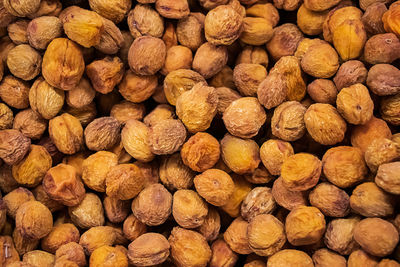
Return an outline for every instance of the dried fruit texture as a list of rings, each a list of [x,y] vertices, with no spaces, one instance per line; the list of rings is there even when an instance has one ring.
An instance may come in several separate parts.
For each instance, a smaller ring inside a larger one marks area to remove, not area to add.
[[[284,102],[287,97],[288,91],[287,83],[285,79],[283,74],[279,72],[271,72],[266,78],[265,80],[260,83],[257,92],[257,96],[260,103],[267,109],[271,109],[279,105]]]
[[[263,214],[255,217],[249,224],[247,228],[249,244],[252,251],[261,256],[271,256],[280,250],[281,250],[286,241],[284,226],[277,218],[269,214]]]
[[[5,104],[4,103],[0,103],[0,130],[8,129],[13,128],[13,122],[14,118],[12,110]]]
[[[12,129],[5,130],[0,130],[0,157],[5,163],[9,165],[13,165],[21,161],[28,152],[30,148],[31,143],[30,139],[24,136],[20,131]]]
[[[221,146],[222,158],[226,165],[233,171],[238,174],[251,174],[258,166],[260,162],[259,149],[258,144],[254,141],[250,139],[243,139],[226,134],[221,141]]]
[[[271,214],[275,210],[276,206],[275,200],[274,200],[271,189],[267,187],[257,187],[248,193],[246,197],[243,201],[241,205],[241,214],[244,219],[250,222],[257,216],[263,214]]]
[[[398,106],[400,94],[397,94],[393,96],[384,97],[381,101],[381,103],[380,112],[383,119],[393,125],[400,125],[399,108],[400,108],[399,104]]]
[[[359,125],[353,128],[351,135],[351,142],[354,147],[359,147],[364,154],[371,142],[377,139],[381,138],[385,138],[390,139],[392,135],[391,131],[385,121],[377,118],[373,116],[370,121],[363,125]]]
[[[205,41],[204,30],[204,25],[205,15],[201,13],[190,13],[187,17],[179,20],[176,27],[175,35],[173,39],[177,45],[177,40],[182,45],[187,47],[193,51],[197,50]]]
[[[285,227],[287,238],[290,244],[295,245],[293,246],[309,245],[317,243],[322,237],[326,229],[326,225],[324,216],[319,209],[315,207],[299,206],[291,211],[286,218]]]
[[[136,38],[147,35],[159,38],[162,37],[164,30],[164,21],[162,17],[149,5],[138,4],[129,13],[127,22],[131,33],[134,38]]]
[[[124,149],[134,158],[140,161],[149,162],[154,159],[154,155],[151,150],[148,140],[149,132],[149,128],[143,123],[139,121],[134,119],[129,119],[126,123],[121,133],[121,138]]]
[[[399,241],[398,232],[394,225],[389,222],[379,218],[366,218],[359,222],[356,226],[354,230],[354,238],[359,245],[368,253],[374,256],[383,257],[391,254]]]
[[[82,78],[77,86],[73,89],[69,91],[67,91],[65,99],[67,104],[71,107],[74,108],[82,108],[92,103],[96,93],[89,81],[85,78]]]
[[[220,5],[207,13],[204,23],[204,27],[205,35],[206,39],[212,44],[217,45],[231,45],[234,41],[238,39],[242,31],[243,17],[230,5]]]
[[[167,51],[167,53],[165,63],[163,68],[160,73],[166,74],[165,75],[172,71],[180,69],[190,69],[192,65],[193,60],[193,56],[192,51],[188,48],[184,46],[178,45],[170,47]]]
[[[44,147],[36,145],[31,145],[29,153],[19,162],[12,166],[12,173],[15,180],[20,184],[24,185],[28,187],[33,187],[39,184],[42,180],[47,171],[51,168],[52,164],[52,159],[50,155]]]
[[[148,99],[155,92],[157,85],[157,77],[152,75],[144,76],[136,74],[129,70],[127,70],[122,80],[118,87],[121,94],[125,99],[134,103],[139,103],[144,101]]]
[[[323,172],[328,181],[339,187],[343,188],[347,188],[352,186],[364,180],[368,171],[366,166],[362,152],[359,148],[355,147],[347,146],[339,146],[330,149],[325,153],[322,159],[323,167]]]
[[[206,266],[211,258],[211,250],[207,242],[204,237],[200,234],[196,232],[191,230],[187,230],[179,227],[174,227],[171,232],[171,234],[168,239],[171,249],[170,251],[172,259],[177,266]]]
[[[375,64],[386,63],[390,64],[391,63],[400,57],[399,55],[400,51],[400,42],[398,38],[394,34],[390,33],[384,34],[378,34],[371,37],[366,43],[364,49],[364,55],[365,61],[371,64]]]
[[[96,12],[103,17],[113,21],[114,23],[118,23],[122,21],[125,17],[128,12],[131,8],[132,2],[129,0],[116,1],[98,0],[90,0],[89,2],[90,8]]]
[[[395,267],[399,266],[399,263],[397,261],[388,259],[384,259],[382,260],[381,260],[377,266],[382,267]]]
[[[208,208],[207,204],[199,195],[196,191],[184,189],[182,189],[175,192],[173,196],[172,214],[176,222],[182,227],[189,229],[197,228],[203,224],[206,217],[208,213]]]
[[[119,249],[119,247],[114,247],[106,245],[98,248],[92,252],[89,262],[90,266],[98,267],[103,266],[128,267],[128,260],[127,256],[124,252],[123,250]]]
[[[182,162],[193,170],[198,172],[202,172],[213,167],[217,163],[220,158],[220,145],[217,139],[216,139],[211,135],[207,133],[203,132],[199,132],[194,135],[188,139],[188,140],[182,147],[181,152]]]
[[[61,115],[54,118],[49,121],[49,135],[59,151],[65,154],[71,155],[81,150],[83,146],[83,129],[81,124],[78,119],[67,113]]]
[[[127,201],[121,200],[115,197],[110,197],[108,196],[104,198],[103,203],[104,208],[106,216],[109,221],[113,223],[122,223],[128,216],[130,212],[130,205],[129,201]]]
[[[382,20],[384,24],[384,29],[388,32],[392,32],[398,36],[399,38],[400,34],[399,19],[398,17],[400,12],[400,7],[396,1],[393,5],[391,5],[388,11],[383,14]]]
[[[362,17],[362,21],[367,32],[371,34],[376,34],[385,33],[384,24],[382,20],[384,13],[388,10],[385,4],[383,3],[377,2],[368,6],[365,11]]]
[[[220,72],[218,72],[215,76],[210,79],[210,85],[216,88],[223,87],[232,88],[236,88],[233,75],[234,75],[233,70],[227,65],[225,66],[224,66]],[[229,58],[229,53],[228,55],[228,60]]]
[[[164,89],[165,95],[167,99],[170,104],[175,106],[178,98],[185,92],[190,90],[198,83],[207,84],[204,78],[198,73],[191,70],[181,69],[174,71],[170,72],[165,78],[164,83]]]
[[[215,90],[218,96],[218,101],[217,110],[219,114],[223,114],[229,105],[234,101],[240,98],[241,98],[240,94],[236,91],[230,88],[226,87],[217,87]]]
[[[295,24],[287,23],[274,28],[274,34],[270,41],[266,45],[267,50],[273,59],[277,61],[284,56],[293,56],[299,44],[304,37],[302,33],[299,28]]]
[[[250,247],[249,242],[247,231],[249,224],[248,222],[244,220],[240,217],[238,217],[232,222],[226,230],[224,234],[224,239],[225,241],[233,251],[239,254],[250,254],[252,251]]]
[[[15,47],[8,52],[7,57],[7,66],[10,71],[14,76],[26,81],[31,80],[39,74],[41,67],[42,62],[42,58],[40,54],[33,48],[26,44],[22,44]]]
[[[63,90],[58,89],[52,86],[48,83],[41,77],[37,78],[29,91],[29,99],[30,105],[33,111],[37,112],[43,118],[48,120],[54,118],[61,110],[64,104],[65,95]]]
[[[112,58],[110,57],[105,57],[104,59],[95,61],[89,64],[86,68],[86,73],[91,81],[94,89],[98,92],[104,94],[108,94],[113,90],[116,85],[120,83],[123,77],[124,70],[123,66],[123,62],[117,57]]]
[[[323,11],[327,10],[336,5],[341,1],[339,0],[331,0],[327,1],[315,0],[305,0],[304,3],[305,7],[306,7],[311,10],[316,11]]]
[[[72,224],[68,223],[64,223],[66,224],[61,224],[54,226],[51,232],[46,237],[42,239],[41,244],[41,245],[44,250],[53,254],[55,254],[58,249],[63,245],[67,244],[71,242],[79,242],[80,236],[79,230]]]
[[[375,177],[375,183],[381,188],[387,192],[398,195],[399,193],[400,195],[400,188],[398,182],[398,178],[397,178],[399,174],[400,162],[391,162],[393,163],[389,163],[381,164],[378,168],[377,173]]]
[[[58,16],[61,11],[62,7],[62,5],[60,1],[56,0],[42,0],[40,3],[39,9],[34,13],[33,14],[29,14],[28,17],[32,19],[42,16]]]
[[[85,252],[85,254],[89,256],[97,249],[104,246],[110,246],[114,244],[116,240],[116,232],[113,227],[107,226],[96,226],[91,228],[82,234],[79,243],[83,248]]]
[[[163,263],[168,257],[170,253],[169,251],[170,245],[167,239],[163,235],[156,233],[146,233],[138,238],[128,246],[128,255],[130,262],[136,265],[141,266],[149,266]]]
[[[220,45],[222,46],[216,46],[210,42],[206,42],[200,46],[196,52],[194,57],[192,66],[194,71],[199,73],[206,79],[213,77],[215,75],[222,70],[222,69],[226,64],[228,60],[228,52],[226,46]]]
[[[260,149],[260,157],[263,164],[271,175],[280,175],[281,171],[281,167],[284,161],[290,156],[294,154],[293,148],[290,143],[277,139],[270,139],[263,143]]]
[[[362,15],[362,11],[356,7],[352,6],[343,6],[341,7],[332,9],[325,20],[323,26],[323,35],[324,39],[328,42],[332,42],[333,40],[333,33],[338,26],[339,26],[347,20],[361,20]]]
[[[323,248],[316,251],[312,256],[313,261],[316,267],[330,267],[328,266],[347,267],[347,263],[346,258],[331,251]]]
[[[381,189],[373,182],[368,182],[359,185],[354,189],[352,194],[350,198],[350,205],[353,211],[356,213],[366,217],[383,217],[388,216],[393,214],[395,201],[394,197]]]
[[[361,84],[356,84],[349,87],[342,89],[337,96],[336,102],[338,111],[346,120],[348,122],[352,124],[364,124],[368,122],[372,118],[373,114],[374,104],[371,98],[369,93],[368,88]]]
[[[132,164],[121,164],[116,166],[111,167],[107,175],[106,182],[106,192],[108,196],[115,197],[122,200],[128,200],[133,198],[144,188],[145,184],[145,178],[142,174],[140,170],[136,165]]]
[[[333,185],[329,183],[319,183],[310,193],[309,196],[310,204],[313,206],[318,208],[325,216],[334,217],[343,217],[347,216],[350,210],[350,199],[348,194],[344,191]]]
[[[148,141],[150,148],[151,152],[157,155],[161,155],[172,154],[180,150],[182,146],[185,141],[187,135],[185,127],[181,121],[172,119],[168,119],[166,120],[162,120],[153,125],[149,129],[148,137]]]
[[[74,167],[64,164],[60,164],[50,169],[49,169],[43,179],[43,185],[44,191],[48,194],[51,199],[59,202],[67,206],[74,206],[78,204],[82,201],[85,196],[85,190],[84,186],[79,177]]]
[[[176,114],[186,127],[189,132],[194,133],[207,130],[209,128],[212,121],[217,112],[218,97],[214,88],[206,86],[201,83],[197,83],[192,89],[181,94],[178,98],[176,104]]]
[[[254,46],[245,46],[237,57],[236,61],[236,65],[243,64],[258,64],[263,66],[267,69],[269,61],[267,52],[262,47]]]
[[[296,57],[292,56],[284,56],[279,59],[271,70],[271,73],[276,72],[282,73],[285,84],[287,93],[287,99],[291,101],[294,100],[299,101],[303,99],[305,95],[306,91],[306,85],[303,78],[303,74],[301,69],[300,62]]]
[[[360,247],[355,241],[353,237],[353,232],[355,227],[361,219],[355,216],[344,219],[334,219],[328,224],[324,239],[324,242],[327,247],[343,255],[348,255]]]
[[[43,186],[44,185],[40,185],[35,188],[32,191],[35,197],[35,199],[43,204],[47,207],[48,207],[51,212],[53,213],[60,210],[64,208],[64,205],[60,202],[53,200],[45,190]]]
[[[326,43],[318,44],[312,46],[307,50],[302,58],[301,62],[301,66],[304,71],[305,72],[310,75],[317,78],[329,78],[333,76],[337,71],[339,67],[339,59],[337,53],[333,47]]]
[[[315,11],[311,10],[305,6],[305,4],[304,4],[302,5],[301,5],[297,12],[297,23],[302,32],[308,35],[318,35],[322,33],[323,29],[323,24],[328,14],[328,10],[320,11]]]
[[[37,201],[29,201],[24,203],[19,207],[17,211],[15,220],[16,224],[16,229],[24,238],[33,239],[40,239],[44,237],[49,234],[53,226],[53,218],[51,213],[48,208],[41,203]]]
[[[246,16],[251,17],[261,17],[267,19],[270,23],[272,27],[275,27],[278,23],[280,18],[279,13],[276,7],[271,3],[262,3],[264,2],[258,3],[257,2],[252,5],[246,8]]]
[[[385,138],[378,138],[374,140],[370,144],[365,152],[365,160],[370,170],[375,173],[380,165],[384,163],[388,163],[399,159],[400,155],[400,145],[393,141],[389,139]]]
[[[114,153],[106,151],[99,151],[85,159],[82,164],[82,179],[86,186],[87,186],[93,190],[100,192],[106,192],[106,179],[109,172],[111,171],[112,167],[117,166],[118,162],[118,158]]]
[[[26,82],[15,77],[10,75],[4,77],[0,85],[0,97],[8,106],[20,109],[28,108],[29,106],[28,93],[29,95],[29,86]]]
[[[261,82],[267,77],[267,71],[265,67],[259,64],[245,63],[241,63],[236,66],[233,73],[233,77],[235,85],[238,89],[241,94],[245,96],[256,96],[258,87]]]
[[[119,28],[110,20],[103,18],[102,17],[104,28],[104,30],[101,35],[99,44],[95,46],[96,49],[105,54],[112,55],[117,53],[124,45],[125,40],[123,35]]]
[[[306,128],[305,129],[304,114],[306,113],[306,109],[303,105],[296,101],[288,101],[279,105],[275,110],[271,120],[271,124],[272,134],[277,137],[283,140],[288,141],[294,141],[299,139],[305,134]]]
[[[171,190],[178,189],[187,189],[191,187],[193,183],[193,179],[195,174],[191,169],[184,164],[179,153],[174,154],[169,156],[165,156],[161,158],[159,173],[160,179],[165,186]]]
[[[34,250],[34,251],[27,252],[23,257],[23,262],[27,264],[31,264],[33,266],[38,266],[49,267],[54,266],[55,259],[54,255],[51,254],[43,251],[38,250]]]
[[[246,197],[248,193],[252,190],[251,186],[252,185],[240,176],[234,175],[232,179],[234,183],[234,190],[233,194],[229,200],[225,205],[221,207],[223,211],[224,211],[234,218],[238,217],[240,214],[240,206],[242,202]]]
[[[243,20],[243,30],[241,34],[239,39],[244,43],[250,45],[263,45],[271,39],[273,35],[273,28],[271,24],[267,19],[259,17],[245,17]]]
[[[209,169],[198,175],[194,179],[194,183],[196,190],[199,194],[202,197],[209,203],[215,206],[222,206],[228,203],[233,195],[235,189],[235,185],[230,175],[225,172],[221,170],[215,169]]]
[[[219,213],[217,209],[212,207],[213,206],[209,206],[208,209],[208,213],[204,220],[203,224],[199,227],[198,226],[197,231],[203,235],[206,239],[208,242],[213,241],[218,237],[220,231],[221,225],[221,219]]]
[[[367,80],[367,85],[370,90],[375,94],[381,96],[392,95],[396,94],[400,92],[400,81],[399,77],[400,71],[399,69],[391,65],[387,64],[376,64],[369,69]]]
[[[16,262],[18,262],[20,259],[19,255],[14,245],[14,244],[13,240],[11,236],[1,236],[0,239],[0,243],[3,247],[7,247],[6,246],[10,249],[8,250],[9,252],[8,257],[5,257],[5,253],[3,251],[0,255],[0,257],[2,264],[12,265],[11,264],[11,263]]]
[[[27,109],[22,111],[17,114],[16,114],[13,125],[13,128],[18,130],[20,131],[26,136],[32,139],[40,139],[42,135],[45,131],[47,127],[47,121],[45,120],[36,113],[31,109]],[[5,119],[7,119],[7,114],[5,114]]]
[[[87,126],[84,132],[86,146],[91,150],[97,151],[110,149],[112,147],[120,140],[120,129],[121,125],[115,118],[111,117],[103,117],[94,120]]]
[[[274,6],[279,9],[282,9],[287,11],[291,11],[295,10],[300,6],[301,2],[300,0],[273,0]]]
[[[311,99],[318,103],[323,103],[330,104],[332,105],[336,103],[336,99],[337,97],[338,91],[335,85],[331,80],[325,79],[317,79],[307,85],[307,92]]]
[[[322,168],[321,161],[316,157],[310,154],[306,153],[297,153],[285,159],[282,165],[281,170],[281,175],[282,181],[284,186],[291,191],[304,191],[309,189],[313,187],[318,183]]]
[[[34,49],[44,50],[52,40],[56,38],[61,37],[62,33],[62,24],[59,18],[51,16],[41,16],[30,21],[28,25],[26,31],[28,41],[29,39],[29,43]]]
[[[125,219],[125,220],[123,224],[123,233],[125,237],[131,241],[133,241],[143,234],[147,233],[147,229],[146,225],[141,222],[132,214]]]
[[[367,39],[367,35],[363,23],[359,20],[346,20],[336,28],[333,32],[333,43],[335,48],[338,52],[341,58],[345,61],[351,59],[358,58],[361,54],[365,43]]]
[[[83,46],[88,48],[99,44],[101,35],[104,30],[103,19],[95,12],[81,8],[77,6],[72,6],[63,10],[60,15],[60,19],[63,25],[64,30],[69,39],[74,41]]]
[[[27,28],[29,21],[27,20],[17,20],[17,21],[13,23],[8,25],[7,28],[8,35],[13,42],[18,45],[21,44],[28,43],[27,34]]]
[[[34,250],[38,248],[40,241],[39,239],[35,238],[36,239],[29,238],[22,236],[22,234],[19,230],[15,228],[12,233],[12,235],[14,242],[15,247],[19,254],[21,256],[26,253]]]
[[[353,60],[349,60],[341,65],[338,70],[333,80],[339,92],[342,88],[349,87],[352,85],[360,83],[365,83],[367,76],[368,72],[364,65],[361,61]]]
[[[304,115],[305,126],[306,126],[308,132],[315,141],[321,144],[326,145],[333,145],[342,141],[346,132],[347,128],[346,123],[333,106],[329,104],[325,104],[317,103],[318,104],[313,104],[309,107]]]
[[[210,261],[209,264],[211,266],[216,266],[214,267],[221,266],[231,267],[235,266],[235,265],[238,260],[238,255],[230,249],[230,248],[226,242],[222,239],[217,239],[216,241],[212,243],[211,248],[212,252],[212,256]]]
[[[155,226],[163,224],[168,218],[171,214],[172,204],[172,196],[166,188],[161,184],[153,184],[148,186],[140,192],[138,196],[133,200],[132,205],[132,210],[135,217],[140,221],[145,224],[149,226]]]
[[[145,114],[145,108],[144,104],[138,104],[127,101],[122,101],[119,103],[114,105],[111,110],[110,112],[110,116],[113,117],[119,121],[119,123],[124,124],[129,120],[131,119],[142,120]]]
[[[19,187],[6,194],[2,200],[3,204],[5,204],[5,205],[7,209],[7,215],[12,218],[15,219],[16,213],[19,207],[24,203],[29,201],[33,201],[36,199],[35,198],[32,193],[27,189],[23,187]]]
[[[166,18],[173,19],[179,19],[187,17],[190,13],[189,4],[187,0],[179,0],[175,1],[171,0],[157,0],[156,3],[155,7],[158,13],[162,16]]]
[[[31,14],[35,12],[39,9],[41,0],[28,1],[28,0],[19,1],[5,0],[3,3],[4,7],[11,15],[20,17],[24,17]]]
[[[77,86],[84,72],[85,66],[83,56],[80,48],[74,42],[64,38],[56,38],[49,44],[43,57],[42,68],[42,75],[49,84],[57,88],[64,90],[71,90]]]
[[[8,193],[17,188],[18,188],[19,185],[18,184],[12,176],[11,166],[5,165],[3,165],[1,169],[0,167],[0,188],[4,194]]]
[[[267,263],[267,267],[277,267],[282,266],[293,267],[297,266],[306,267],[310,267],[314,266],[312,259],[304,252],[299,250],[291,249],[285,249],[276,253],[270,257],[269,258]]]
[[[161,39],[150,36],[143,36],[136,39],[135,40],[130,48],[128,57],[129,65],[132,71],[140,75],[153,75],[163,67],[165,61],[166,55],[166,47],[164,43]]]
[[[223,114],[223,119],[225,126],[229,132],[233,135],[237,137],[244,138],[250,138],[256,136],[266,120],[266,114],[263,108],[255,97],[244,97],[234,101],[228,106]]]
[[[86,193],[82,201],[78,205],[68,208],[69,215],[73,223],[77,226],[81,228],[86,229],[103,225],[105,224],[104,212],[101,200],[96,194],[90,193]]]

